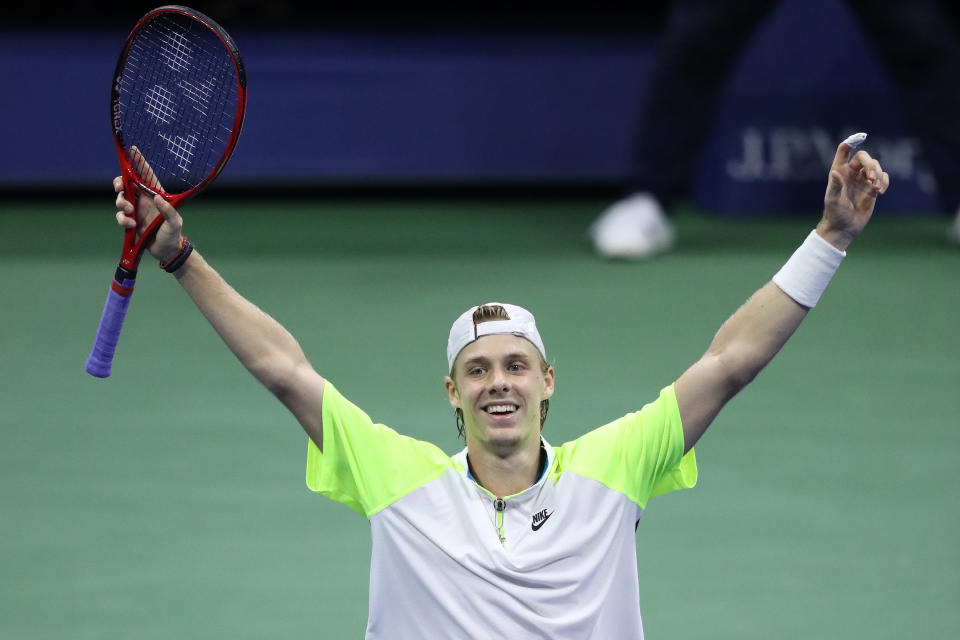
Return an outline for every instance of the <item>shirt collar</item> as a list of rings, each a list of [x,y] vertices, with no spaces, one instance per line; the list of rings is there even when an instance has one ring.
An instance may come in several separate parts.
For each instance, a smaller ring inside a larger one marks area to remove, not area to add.
[[[554,451],[552,447],[546,440],[541,437],[541,469],[537,479],[532,486],[540,484],[546,476],[553,463],[554,457]],[[462,467],[464,475],[472,482],[476,483],[476,480],[471,472],[467,454],[467,447],[453,457]]]

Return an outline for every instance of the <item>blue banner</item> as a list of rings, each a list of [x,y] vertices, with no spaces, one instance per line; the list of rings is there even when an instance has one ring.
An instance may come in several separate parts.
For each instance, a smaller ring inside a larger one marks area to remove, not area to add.
[[[595,33],[421,34],[400,33],[242,32],[234,33],[247,67],[249,94],[247,118],[235,155],[217,182],[225,186],[419,185],[548,184],[612,184],[625,180],[639,111],[647,88],[656,42],[643,36]],[[885,199],[886,210],[927,211],[935,209],[933,180],[900,117],[893,89],[853,19],[838,1],[784,2],[753,38],[725,92],[695,180],[693,201],[704,209],[725,212],[785,212],[808,209],[821,196],[827,168],[837,142],[857,129],[870,132],[867,148],[881,157],[895,185]],[[0,68],[7,88],[0,97],[0,127],[5,153],[0,154],[0,189],[54,186],[107,187],[118,170],[109,131],[108,101],[111,76],[125,33],[118,32],[37,33],[7,32],[0,37]],[[838,50],[859,63],[858,73],[839,73],[833,62]]]
[[[727,86],[702,158],[693,195],[697,205],[709,210],[736,214],[805,211],[822,198],[826,174],[840,141],[856,131],[869,132],[864,148],[880,160],[891,179],[892,189],[882,198],[884,211],[929,212],[938,209],[935,180],[921,155],[919,142],[910,133],[902,117],[894,87],[856,21],[841,2],[819,1],[782,3],[752,38]]]

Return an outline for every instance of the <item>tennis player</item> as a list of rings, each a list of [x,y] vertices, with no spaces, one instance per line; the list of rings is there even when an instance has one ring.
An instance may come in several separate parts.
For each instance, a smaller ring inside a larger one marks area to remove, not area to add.
[[[697,472],[692,448],[727,401],[752,380],[774,356],[819,299],[850,244],[871,218],[877,196],[886,190],[890,180],[877,161],[855,147],[865,136],[859,133],[840,145],[829,173],[823,218],[780,271],[723,324],[706,353],[642,409],[553,448],[540,436],[556,379],[532,313],[509,303],[492,303],[469,309],[453,322],[448,338],[446,389],[467,447],[451,457],[432,444],[407,438],[373,421],[312,368],[294,338],[272,318],[235,292],[182,236],[182,220],[177,211],[159,197],[139,196],[146,221],[161,213],[165,220],[148,250],[171,272],[236,356],[293,413],[308,435],[307,486],[369,517],[373,537],[367,638],[520,638],[577,639],[643,638],[634,531],[649,498],[695,484]],[[136,225],[117,178],[117,221],[124,227]]]

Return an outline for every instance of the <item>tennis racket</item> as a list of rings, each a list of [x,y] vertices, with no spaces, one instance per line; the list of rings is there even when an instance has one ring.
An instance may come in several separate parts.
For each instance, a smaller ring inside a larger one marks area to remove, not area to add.
[[[139,20],[124,43],[113,78],[109,116],[120,165],[125,199],[136,208],[138,193],[160,195],[177,208],[206,187],[223,169],[234,149],[242,127],[246,101],[246,77],[239,50],[225,30],[207,16],[184,6],[169,5],[154,9]],[[108,377],[145,246],[164,220],[159,214],[139,235],[136,227],[125,231],[121,257],[109,291],[92,349],[84,369],[95,377]]]

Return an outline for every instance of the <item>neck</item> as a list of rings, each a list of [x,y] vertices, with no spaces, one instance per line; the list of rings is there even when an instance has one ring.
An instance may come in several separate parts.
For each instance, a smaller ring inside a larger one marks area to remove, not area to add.
[[[534,442],[535,447],[524,447],[504,456],[492,453],[480,447],[471,447],[469,441],[467,455],[470,471],[477,483],[495,495],[501,498],[521,492],[536,483],[539,477],[542,462],[545,462],[546,452],[542,449],[539,438]]]

